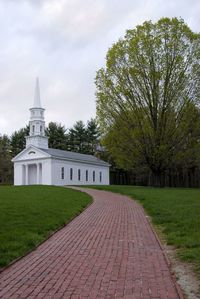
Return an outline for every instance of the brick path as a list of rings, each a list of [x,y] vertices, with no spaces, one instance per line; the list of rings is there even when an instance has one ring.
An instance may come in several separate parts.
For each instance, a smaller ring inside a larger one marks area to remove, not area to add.
[[[180,298],[177,292],[165,258],[157,240],[140,206],[135,202],[127,197],[107,192],[87,189],[87,192],[95,198],[93,204],[74,220],[31,253],[0,273],[0,298],[6,299],[11,298],[46,298],[50,299],[67,298],[96,298],[159,299],[176,299]]]

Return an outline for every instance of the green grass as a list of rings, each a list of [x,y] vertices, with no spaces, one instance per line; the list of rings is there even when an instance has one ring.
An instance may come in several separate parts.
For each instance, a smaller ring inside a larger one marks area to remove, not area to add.
[[[17,187],[11,186],[1,186],[0,189],[0,267],[6,266],[15,259],[21,256],[38,245],[54,231],[68,222],[82,211],[92,200],[88,195],[74,190],[61,187],[47,186],[21,186]]]
[[[169,188],[155,188],[145,187],[123,186],[95,186],[95,188],[120,193],[131,197],[138,200],[144,207],[147,212],[152,218],[154,224],[161,229],[164,234],[167,244],[176,246],[178,250],[178,254],[181,258],[183,260],[194,263],[200,276],[200,189],[191,189]]]

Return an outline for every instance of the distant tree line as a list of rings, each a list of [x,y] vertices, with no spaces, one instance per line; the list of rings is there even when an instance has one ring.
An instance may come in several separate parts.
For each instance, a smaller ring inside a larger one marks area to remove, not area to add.
[[[94,155],[99,147],[100,138],[100,134],[98,126],[95,119],[90,119],[85,125],[83,121],[78,121],[70,128],[66,130],[65,126],[59,123],[51,122],[48,125],[46,129],[46,134],[49,139],[49,147],[52,148],[70,151],[78,152],[80,153]],[[10,137],[6,135],[0,135],[0,184],[5,184],[13,182],[13,167],[11,159],[24,149],[26,145],[26,141],[25,137],[29,135],[29,126],[26,127],[14,132]]]

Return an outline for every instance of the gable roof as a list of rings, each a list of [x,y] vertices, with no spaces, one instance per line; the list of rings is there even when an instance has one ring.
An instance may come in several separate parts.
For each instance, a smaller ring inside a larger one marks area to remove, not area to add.
[[[75,152],[61,150],[57,149],[50,148],[46,149],[40,149],[45,152],[51,156],[56,158],[60,158],[68,160],[78,161],[79,162],[83,162],[91,164],[95,164],[103,166],[110,166],[109,163],[105,162],[106,161],[101,160],[94,156],[85,154],[82,154]]]
[[[47,153],[45,153],[44,154],[43,149],[35,147],[36,146],[30,145],[28,147],[24,149],[14,157],[13,157],[11,161],[14,162],[25,160],[29,160],[30,158],[32,159],[36,159],[41,158],[41,153],[43,156],[42,158],[49,157],[51,156]],[[36,154],[36,153],[40,155],[39,158],[37,154],[37,156],[33,155],[31,157],[27,157],[27,153],[29,155],[31,153]],[[32,151],[30,153],[30,150],[34,150]]]

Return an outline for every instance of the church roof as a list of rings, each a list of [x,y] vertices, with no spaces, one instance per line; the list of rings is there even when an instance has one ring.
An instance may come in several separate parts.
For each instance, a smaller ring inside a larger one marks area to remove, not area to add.
[[[50,148],[46,149],[42,148],[41,150],[56,158],[60,158],[68,160],[78,161],[79,162],[83,162],[91,164],[95,164],[103,166],[109,166],[109,163],[106,162],[94,156],[90,155],[77,153],[75,152],[67,151],[56,149]]]

